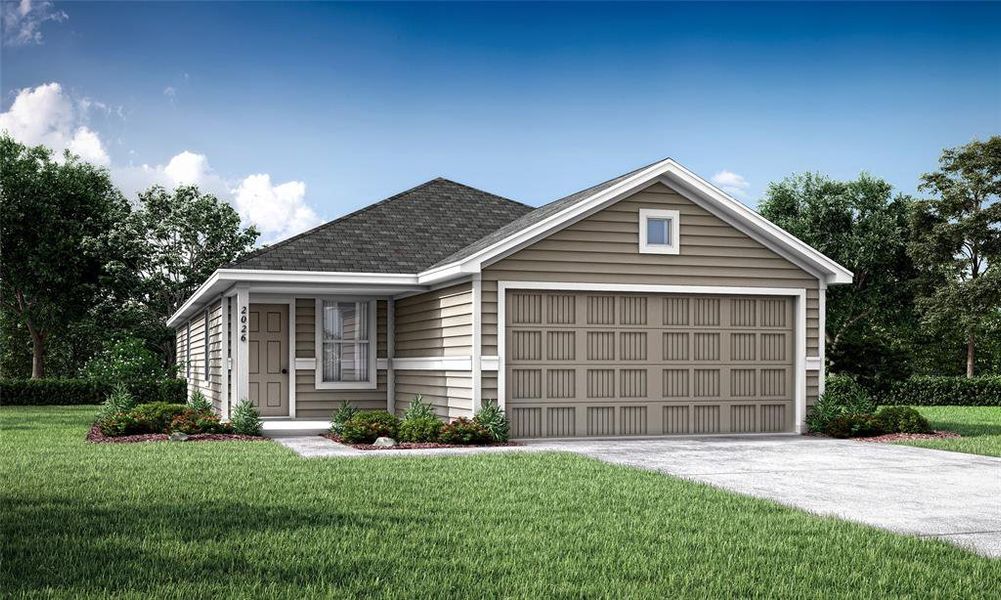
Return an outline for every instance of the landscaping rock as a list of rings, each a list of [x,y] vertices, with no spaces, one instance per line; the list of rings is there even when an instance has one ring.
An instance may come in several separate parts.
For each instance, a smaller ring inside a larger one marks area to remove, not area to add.
[[[169,435],[169,441],[182,442],[187,441],[189,437],[188,435],[182,432],[174,432]]]
[[[396,445],[396,441],[394,439],[387,437],[378,437],[373,444],[374,446],[379,447],[393,447]]]

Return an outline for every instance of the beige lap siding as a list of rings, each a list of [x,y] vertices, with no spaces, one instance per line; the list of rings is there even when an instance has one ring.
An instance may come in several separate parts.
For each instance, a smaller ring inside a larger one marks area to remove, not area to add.
[[[497,281],[585,282],[592,283],[760,287],[802,289],[807,290],[807,357],[818,356],[819,295],[818,279],[661,183],[657,183],[639,192],[485,268],[482,277],[482,355],[497,355]],[[676,255],[639,254],[639,212],[641,208],[672,209],[680,212],[680,253]],[[813,404],[817,394],[816,372],[812,372],[814,384],[808,385],[807,402]]]
[[[472,396],[472,380],[470,371],[406,370],[394,370],[396,393],[396,408],[398,413],[405,411],[417,394],[422,394],[424,402],[432,405],[439,417],[446,418],[467,417],[471,416]]]
[[[395,319],[395,358],[422,358],[469,357],[472,353],[472,283],[467,282],[397,300]],[[472,415],[472,380],[470,371],[422,370],[404,370],[397,368],[395,372],[396,406],[398,412],[405,410],[417,393],[423,395],[425,401],[434,405],[439,416],[451,418]]]
[[[187,377],[189,398],[194,391],[199,391],[212,403],[216,412],[221,411],[222,403],[222,380],[223,374],[222,341],[222,316],[221,301],[210,304],[208,316],[209,328],[208,340],[205,335],[205,311],[199,312],[184,326],[178,330],[178,364],[183,365],[186,357],[190,356],[190,368],[182,367],[179,375]],[[209,372],[207,378],[205,372],[206,356],[204,351],[208,343],[208,358]],[[185,343],[188,330],[191,338],[190,353],[189,355]]]
[[[345,400],[363,410],[385,410],[387,406],[387,386],[386,374],[384,370],[377,372],[377,385],[376,389],[341,390],[315,389],[315,371],[311,369],[297,369],[295,373],[296,407],[296,418],[329,418],[332,412]],[[316,301],[315,297],[300,297],[296,299],[295,322],[295,358],[315,358],[319,367],[320,358],[315,356],[316,352],[315,309]],[[380,300],[377,304],[377,358],[387,357],[386,335],[387,327],[387,303]]]

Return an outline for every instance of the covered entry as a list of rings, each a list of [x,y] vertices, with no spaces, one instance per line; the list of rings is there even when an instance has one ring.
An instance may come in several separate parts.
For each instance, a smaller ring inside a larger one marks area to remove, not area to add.
[[[802,410],[799,406],[802,363],[798,363],[799,290],[764,290],[760,293],[632,293],[601,291],[518,289],[513,285],[505,294],[503,394],[515,437],[554,437],[793,432]]]

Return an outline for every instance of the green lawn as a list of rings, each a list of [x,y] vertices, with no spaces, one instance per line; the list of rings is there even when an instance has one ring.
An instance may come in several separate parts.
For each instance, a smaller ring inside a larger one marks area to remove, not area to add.
[[[908,445],[1001,457],[1001,407],[933,406],[935,407],[916,407],[929,421],[933,429],[954,431],[965,437],[955,439],[927,440],[899,442]]]
[[[93,407],[0,408],[0,509],[2,532],[0,587],[3,596],[176,598],[425,597],[526,598],[557,597],[998,597],[1001,561],[986,559],[937,541],[921,540],[804,513],[679,480],[563,454],[512,454],[471,457],[302,460],[276,443],[91,445],[82,441]]]

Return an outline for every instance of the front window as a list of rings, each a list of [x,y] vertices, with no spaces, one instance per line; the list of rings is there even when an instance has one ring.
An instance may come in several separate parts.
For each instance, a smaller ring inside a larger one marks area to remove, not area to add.
[[[370,329],[371,322],[370,303],[366,301],[350,301],[324,300],[320,303],[321,321],[321,374],[323,382],[369,382],[372,366],[370,362]]]

